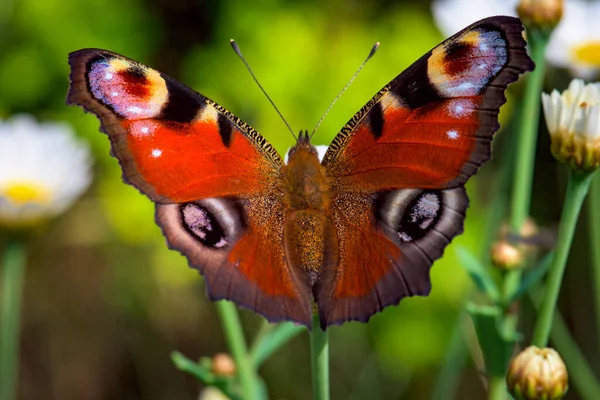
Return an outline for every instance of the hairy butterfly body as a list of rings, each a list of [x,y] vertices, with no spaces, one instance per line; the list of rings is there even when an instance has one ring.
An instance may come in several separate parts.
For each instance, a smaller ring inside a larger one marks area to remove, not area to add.
[[[382,89],[339,131],[321,162],[306,133],[301,132],[296,145],[290,151],[287,165],[261,135],[218,104],[163,74],[113,52],[94,48],[70,53],[71,82],[67,103],[80,105],[100,118],[102,131],[110,137],[112,153],[120,162],[125,180],[156,202],[156,220],[171,247],[181,252],[205,277],[209,297],[214,300],[228,299],[262,314],[270,321],[290,320],[310,327],[315,304],[322,328],[352,320],[366,321],[377,312],[407,296],[428,295],[430,288],[429,269],[453,237],[462,232],[468,200],[463,184],[489,158],[492,135],[498,128],[498,110],[505,101],[504,90],[521,74],[534,68],[526,52],[520,20],[510,17],[491,17],[472,24],[431,50]]]

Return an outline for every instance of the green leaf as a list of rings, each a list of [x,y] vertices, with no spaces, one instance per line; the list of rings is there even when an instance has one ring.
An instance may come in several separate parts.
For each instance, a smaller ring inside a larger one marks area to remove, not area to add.
[[[519,285],[513,293],[509,294],[507,304],[510,304],[520,299],[524,294],[528,292],[531,287],[539,282],[547,273],[550,267],[554,254],[554,252],[550,252],[541,260],[535,268],[534,268],[521,280]]]
[[[293,323],[286,322],[284,323],[280,323],[275,326],[269,325],[269,328],[266,333],[258,337],[252,347],[250,356],[256,369],[275,352],[289,341],[300,333],[306,330],[304,327],[293,324]]]
[[[175,351],[171,353],[171,358],[177,369],[184,372],[188,373],[201,382],[206,385],[216,387],[232,400],[241,400],[237,382],[234,378],[217,375],[212,372],[212,361],[210,358],[204,357],[197,363],[189,359],[179,352]]]
[[[216,380],[216,376],[212,373],[210,361],[207,363],[203,360],[202,364],[193,361],[189,359],[179,352],[175,351],[171,353],[171,358],[177,369],[181,371],[186,372],[193,376],[198,380],[206,385],[213,385]]]
[[[495,304],[499,304],[501,300],[500,292],[496,284],[490,274],[488,269],[484,267],[482,263],[467,249],[461,246],[457,246],[456,249],[460,264],[467,272],[477,287]]]
[[[507,367],[512,355],[514,345],[516,341],[516,336],[511,337],[504,333],[500,328],[500,322],[502,314],[502,309],[498,306],[480,306],[470,303],[465,307],[471,316],[476,331],[479,344],[482,351],[485,363],[486,371],[489,376],[504,376]]]

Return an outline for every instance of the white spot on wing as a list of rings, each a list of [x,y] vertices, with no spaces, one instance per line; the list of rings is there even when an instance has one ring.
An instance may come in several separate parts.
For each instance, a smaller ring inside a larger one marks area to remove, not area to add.
[[[475,107],[472,101],[462,98],[456,99],[451,99],[447,106],[447,111],[450,116],[454,118],[464,118],[469,116],[474,111]]]
[[[455,140],[459,137],[459,133],[455,130],[450,130],[446,132],[449,139]]]
[[[126,111],[129,113],[134,114],[140,114],[144,111],[141,107],[137,106],[130,106],[132,107],[128,107]]]
[[[162,150],[158,149],[153,149],[151,155],[152,153],[152,157],[157,158],[161,156],[162,154]]]
[[[119,94],[119,93],[115,91],[111,93],[112,98],[113,97],[117,97]]]
[[[144,134],[150,133],[149,132],[149,128],[150,127],[145,126],[141,127],[140,132]]]
[[[113,74],[110,72],[106,72],[104,76],[104,79],[109,80],[111,80],[113,78]]]
[[[458,91],[459,92],[467,92],[474,88],[476,88],[476,85],[471,82],[464,82],[456,86],[454,90]]]

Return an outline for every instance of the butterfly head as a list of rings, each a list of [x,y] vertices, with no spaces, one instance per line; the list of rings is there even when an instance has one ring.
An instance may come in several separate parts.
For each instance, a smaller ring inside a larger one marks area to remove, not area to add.
[[[307,130],[301,130],[297,138],[297,143],[289,150],[288,155],[288,160],[292,160],[296,154],[297,155],[301,150],[304,153],[308,152],[318,158],[318,154],[316,149],[310,142],[310,136]]]

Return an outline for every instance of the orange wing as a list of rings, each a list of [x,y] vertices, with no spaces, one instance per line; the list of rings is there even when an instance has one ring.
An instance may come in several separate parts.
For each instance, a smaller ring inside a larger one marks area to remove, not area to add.
[[[387,305],[396,304],[405,296],[428,294],[430,289],[429,269],[453,237],[462,232],[468,199],[462,186],[489,157],[492,137],[499,127],[498,120],[499,107],[506,102],[504,92],[509,84],[517,80],[520,74],[533,69],[533,64],[526,52],[522,23],[515,17],[492,17],[475,23],[445,41],[426,54],[382,89],[366,106],[361,109],[333,140],[322,163],[326,168],[333,197],[332,210],[340,243],[338,267],[326,273],[317,296],[322,327],[353,319],[364,321]]]
[[[498,119],[499,107],[506,102],[504,92],[509,84],[517,80],[520,74],[533,69],[533,63],[527,54],[520,20],[512,17],[492,17],[477,22],[451,37],[427,53],[388,84],[364,107],[351,120],[334,139],[322,162],[343,191],[375,192],[386,189],[419,188],[444,189],[461,185],[489,158],[492,136],[499,129]]]
[[[271,321],[287,319],[309,325],[311,321],[312,298],[302,276],[298,276],[287,266],[283,249],[283,208],[280,175],[283,164],[280,156],[256,131],[216,103],[165,75],[118,54],[98,49],[85,49],[70,54],[71,84],[67,99],[68,103],[79,105],[100,118],[102,130],[110,137],[112,154],[118,159],[123,171],[123,179],[157,203],[156,220],[166,237],[168,244],[186,256],[191,266],[198,269],[206,278],[208,295],[213,299],[229,299],[262,314]]]

